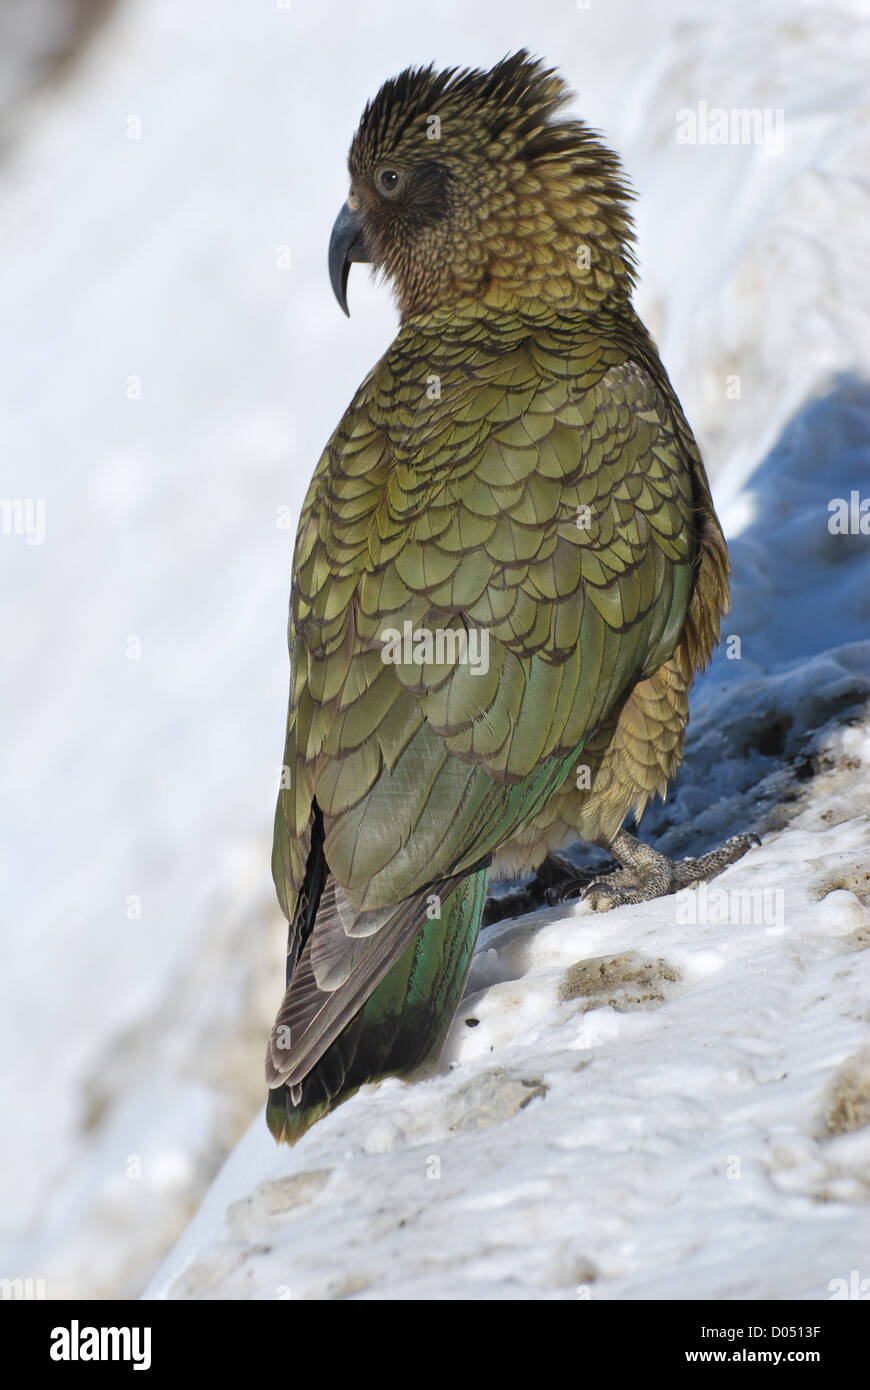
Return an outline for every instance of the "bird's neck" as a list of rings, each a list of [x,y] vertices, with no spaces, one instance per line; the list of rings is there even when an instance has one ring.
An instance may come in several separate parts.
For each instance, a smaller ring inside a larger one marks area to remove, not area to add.
[[[527,313],[538,308],[593,314],[609,304],[629,303],[634,283],[634,262],[630,247],[632,232],[624,201],[610,199],[605,188],[597,188],[572,176],[571,171],[554,165],[521,170],[501,193],[489,199],[472,228],[458,235],[443,262],[436,292],[431,281],[400,304],[403,321],[427,305],[442,307],[472,300],[496,311]]]

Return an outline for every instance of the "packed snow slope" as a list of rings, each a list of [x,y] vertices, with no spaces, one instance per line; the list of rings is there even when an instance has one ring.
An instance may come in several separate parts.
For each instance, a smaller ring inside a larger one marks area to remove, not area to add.
[[[4,320],[2,496],[44,504],[42,536],[5,524],[0,541],[5,751],[1,838],[3,1167],[1,1276],[45,1278],[48,1295],[136,1295],[183,1228],[239,1134],[257,1118],[151,1291],[224,1297],[328,1294],[470,1296],[826,1296],[827,1283],[859,1266],[867,1235],[867,725],[870,537],[829,531],[831,499],[869,496],[868,23],[860,6],[741,0],[724,11],[689,0],[577,8],[560,0],[297,5],[125,0],[60,82],[35,93],[5,143],[0,173]],[[753,921],[691,923],[677,899],[599,917],[571,904],[486,931],[440,1077],[410,1088],[394,1080],[344,1105],[291,1152],[273,1150],[260,1114],[263,1041],[280,989],[284,931],[268,879],[270,832],[286,705],[286,608],[295,518],[319,452],[356,386],[390,339],[396,321],[385,290],[354,271],[349,325],[333,303],[324,267],[329,228],[346,190],[344,154],[366,97],[408,62],[488,63],[524,44],[560,66],[578,93],[576,109],[620,150],[635,187],[642,277],[638,300],[702,445],[733,551],[735,606],[726,647],[697,691],[685,770],[672,797],[642,828],[668,851],[685,854],[745,828],[765,838],[720,884],[769,891]],[[782,146],[678,144],[678,113],[703,104],[784,112]]]

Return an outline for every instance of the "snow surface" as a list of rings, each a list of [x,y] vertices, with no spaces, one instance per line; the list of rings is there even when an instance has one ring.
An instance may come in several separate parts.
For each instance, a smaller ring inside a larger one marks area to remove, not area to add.
[[[828,532],[829,499],[870,494],[870,276],[867,263],[868,25],[864,6],[742,1],[724,11],[689,0],[576,8],[563,0],[309,6],[126,0],[59,86],[34,96],[1,168],[3,351],[3,496],[45,498],[45,544],[1,536],[5,752],[2,839],[3,1276],[45,1277],[49,1296],[138,1294],[241,1133],[251,1127],[149,1289],[153,1296],[385,1296],[826,1297],[827,1282],[867,1263],[869,1174],[867,1025],[870,538]],[[561,67],[579,94],[575,108],[619,148],[636,188],[642,280],[638,301],[702,445],[731,543],[739,661],[722,652],[696,691],[686,766],[671,797],[642,827],[669,853],[696,852],[743,828],[765,841],[716,886],[785,891],[782,933],[758,923],[682,925],[675,899],[597,917],[573,905],[487,930],[439,1077],[366,1089],[314,1129],[294,1152],[275,1149],[262,1121],[262,1048],[280,987],[284,932],[267,871],[286,698],[285,612],[295,517],[319,451],[357,384],[390,339],[395,319],[385,291],[354,271],[349,325],[333,303],[323,264],[330,225],[345,192],[344,153],[366,97],[408,61],[487,64],[524,43]],[[699,103],[784,108],[784,149],[676,145],[675,112]],[[575,965],[611,961],[593,979]]]

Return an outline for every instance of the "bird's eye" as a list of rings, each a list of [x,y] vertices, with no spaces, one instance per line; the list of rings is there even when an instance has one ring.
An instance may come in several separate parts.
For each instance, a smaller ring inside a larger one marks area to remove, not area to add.
[[[378,180],[381,190],[387,193],[391,193],[395,191],[399,185],[400,177],[398,171],[391,169],[384,169],[379,173]]]

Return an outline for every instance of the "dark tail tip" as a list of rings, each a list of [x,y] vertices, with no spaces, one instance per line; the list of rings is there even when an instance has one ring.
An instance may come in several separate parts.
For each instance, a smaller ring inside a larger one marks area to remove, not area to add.
[[[277,1143],[284,1143],[293,1146],[311,1126],[329,1110],[330,1106],[327,1100],[306,1104],[304,1094],[298,1103],[294,1103],[290,1086],[282,1085],[270,1090],[266,1105],[266,1121],[269,1129]]]

